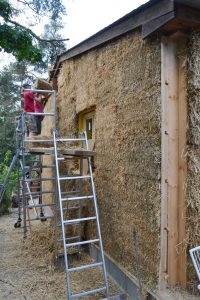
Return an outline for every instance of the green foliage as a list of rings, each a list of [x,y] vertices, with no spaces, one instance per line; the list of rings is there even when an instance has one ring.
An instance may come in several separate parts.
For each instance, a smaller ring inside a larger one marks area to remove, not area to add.
[[[8,1],[4,0],[0,0],[0,16],[2,17],[6,20],[12,16],[12,8]]]
[[[33,0],[29,1],[26,2],[29,2],[29,6],[39,14],[43,15],[50,14],[50,18],[53,20],[54,20],[60,17],[60,15],[65,14],[66,12],[61,0],[52,1],[46,0]]]
[[[55,41],[50,44],[46,42],[41,42],[39,43],[39,47],[40,47],[43,59],[41,62],[34,64],[40,69],[47,69],[48,65],[52,65],[54,64],[57,57],[59,55],[65,51],[66,51],[66,47],[64,43],[65,42],[57,42]],[[60,30],[64,27],[60,20],[51,20],[49,23],[44,26],[44,33],[42,34],[42,38],[51,40],[56,39],[62,39],[62,37],[59,33]]]
[[[30,9],[28,13],[32,12],[33,16],[30,17],[34,20],[34,17],[38,19],[44,16],[48,16],[50,20],[59,19],[61,14],[65,14],[65,9],[60,0],[53,1],[49,0],[32,0],[20,1],[21,5],[23,2],[24,8],[19,9],[11,5],[11,3],[7,0],[0,0],[0,15],[3,19],[0,19],[0,51],[4,50],[4,51],[13,55],[17,58],[18,61],[26,60],[33,64],[42,61],[42,53],[41,49],[39,45],[40,38],[32,32],[30,28],[27,28],[15,21],[11,20],[13,15],[20,17],[20,14],[26,14],[28,9]]]
[[[16,166],[11,173],[6,188],[3,198],[0,208],[0,214],[7,213],[9,212],[9,210],[11,203],[11,199],[12,193],[16,190],[18,179],[18,172]],[[5,177],[7,172],[13,156],[11,151],[9,149],[5,154],[4,160],[3,161],[0,165],[0,182],[3,183]]]
[[[5,52],[13,54],[19,61],[22,61],[24,58],[32,63],[34,63],[42,60],[42,56],[39,48],[33,45],[32,42],[32,37],[30,33],[24,29],[19,27],[16,28],[16,27],[5,24],[0,24],[0,50],[4,49]]]
[[[19,109],[20,104],[19,99],[20,101],[19,85],[18,80],[19,82],[20,75],[13,72],[13,64],[4,68],[0,73],[0,87],[1,85],[0,94],[0,129],[1,127],[0,134],[0,161],[4,161],[4,156],[9,148],[12,152],[13,155],[15,151],[15,117]]]

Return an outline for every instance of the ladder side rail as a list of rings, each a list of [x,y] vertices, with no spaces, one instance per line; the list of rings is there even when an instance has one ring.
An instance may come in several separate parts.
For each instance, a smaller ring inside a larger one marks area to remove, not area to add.
[[[200,246],[199,246],[194,248],[189,250],[190,255],[195,269],[198,276],[199,281],[200,279],[200,261],[198,256],[198,258],[197,260],[196,253],[200,252]]]
[[[81,243],[80,245],[81,239],[81,226],[83,225],[79,224],[78,228],[78,232],[79,240],[78,238],[79,243],[78,248],[78,254],[80,260],[81,247]],[[83,179],[79,179],[79,196],[81,197],[83,193]],[[79,201],[78,218],[79,219],[81,218],[82,204],[81,198]],[[81,159],[79,160],[80,166],[79,164],[80,169],[80,173],[82,177],[83,173],[83,159]]]
[[[27,183],[25,178],[24,182],[25,184],[25,192],[24,190],[25,196],[28,194],[28,195],[35,206],[36,204],[32,196],[32,195],[28,181]],[[35,213],[37,217],[39,217],[36,209],[34,208]],[[21,160],[20,161],[20,162],[22,170],[23,170],[23,164]],[[26,188],[28,192],[29,193],[26,193]]]
[[[53,170],[54,175],[54,179],[53,184],[54,185],[53,189],[55,190],[54,199],[54,245],[55,251],[54,255],[55,257],[55,261],[59,260],[58,259],[58,211],[60,211],[59,206],[58,188],[57,179],[56,167],[55,166]],[[54,153],[54,165],[56,166],[56,158]]]
[[[57,135],[56,122],[57,111],[56,108],[56,93],[54,89],[52,94],[53,98],[53,110],[54,114],[53,121],[53,133],[54,131]]]
[[[4,180],[3,184],[1,184],[0,195],[0,205],[3,198],[6,188],[9,177],[17,160],[18,160],[19,155],[19,151],[18,149],[15,155],[14,155],[10,165],[8,169],[5,177]]]
[[[66,267],[65,269],[66,275],[67,287],[68,299],[71,300],[71,296],[70,281],[69,275],[67,271],[69,267],[68,264],[68,260],[66,246],[64,220],[63,212],[62,208],[61,191],[60,183],[59,178],[59,170],[57,156],[57,150],[56,137],[56,133],[55,131],[53,133],[54,143],[55,165],[56,163],[56,173],[57,185],[59,201],[60,209],[61,224],[63,241],[64,251],[65,263]]]
[[[96,215],[97,225],[98,236],[99,240],[99,244],[101,252],[102,260],[103,264],[102,268],[103,267],[104,280],[106,288],[106,293],[108,298],[109,292],[108,281],[107,276],[105,264],[105,260],[104,255],[103,246],[101,234],[100,223],[98,209],[97,203],[96,192],[95,188],[93,175],[92,170],[91,162],[91,158],[89,157],[88,159],[89,171],[91,178],[91,185],[93,193],[94,199],[94,206]],[[86,149],[89,150],[89,145],[88,143],[87,134],[85,130],[84,132],[86,147]]]
[[[21,145],[22,161],[22,165],[21,163],[22,169],[22,195],[23,213],[23,220],[24,224],[23,225],[24,239],[28,238],[27,237],[27,228],[26,211],[26,199],[25,192],[26,194],[25,187],[26,189],[25,181],[26,177],[25,179],[25,114],[26,113],[22,112],[22,141]]]
[[[22,209],[21,204],[22,204],[20,200],[21,200],[20,191],[20,162],[18,158],[17,165],[17,186],[18,202],[18,221],[22,222],[21,221],[21,207]]]

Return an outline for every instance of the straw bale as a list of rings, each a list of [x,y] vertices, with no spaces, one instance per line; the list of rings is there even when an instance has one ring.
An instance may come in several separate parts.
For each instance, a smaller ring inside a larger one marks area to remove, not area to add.
[[[200,224],[199,220],[200,216],[200,151],[199,147],[200,143],[200,101],[199,103],[200,95],[200,51],[200,32],[196,31],[191,34],[189,42],[188,53],[188,84],[187,88],[188,94],[188,120],[187,143],[187,149],[188,169],[186,189],[187,196],[186,219],[186,245],[187,249],[200,245]],[[192,292],[197,293],[197,277],[195,273],[194,268],[188,255],[187,277],[188,279],[188,289]]]
[[[42,90],[52,90],[52,85],[48,82],[41,78],[38,78],[35,83],[34,86],[35,89]]]
[[[46,166],[49,166],[54,164],[54,156],[52,155],[43,155],[42,158],[42,164]],[[51,178],[55,177],[54,170],[52,169],[47,168],[43,168],[42,173],[42,178]],[[43,181],[42,184],[42,190],[47,190],[52,191],[50,190],[55,190],[55,185],[53,181]],[[44,194],[43,193],[42,198],[43,203],[50,203],[54,202],[54,195],[52,194]]]
[[[97,154],[95,158],[95,180],[99,206],[103,240],[106,252],[120,265],[124,267],[127,271],[136,276],[136,268],[133,239],[133,225],[136,223],[139,246],[139,255],[142,273],[142,280],[151,290],[155,289],[158,282],[159,254],[160,208],[160,159],[161,155],[160,142],[160,40],[155,36],[145,41],[141,40],[140,31],[134,31],[117,40],[77,57],[64,62],[58,76],[58,131],[64,131],[66,136],[73,136],[78,134],[78,115],[91,107],[96,107],[95,114],[95,150]],[[90,225],[85,229],[88,235],[94,235],[94,228]],[[92,214],[92,206],[87,211]],[[145,271],[148,265],[148,273]]]

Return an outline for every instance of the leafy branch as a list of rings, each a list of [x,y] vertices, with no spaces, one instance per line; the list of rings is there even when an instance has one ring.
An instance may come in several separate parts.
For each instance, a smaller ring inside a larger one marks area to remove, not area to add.
[[[50,43],[59,42],[67,41],[70,39],[66,38],[68,39],[47,39],[41,38],[37,35],[30,29],[26,27],[15,21],[8,19],[7,22],[14,24],[14,25],[22,28],[27,31],[40,42],[46,42]]]

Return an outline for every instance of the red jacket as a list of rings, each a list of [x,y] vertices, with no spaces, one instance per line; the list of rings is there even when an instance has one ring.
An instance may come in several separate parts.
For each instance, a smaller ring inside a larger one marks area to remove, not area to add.
[[[34,98],[33,93],[28,91],[29,92],[24,92],[24,111],[27,112],[32,112],[36,111],[34,109]]]

